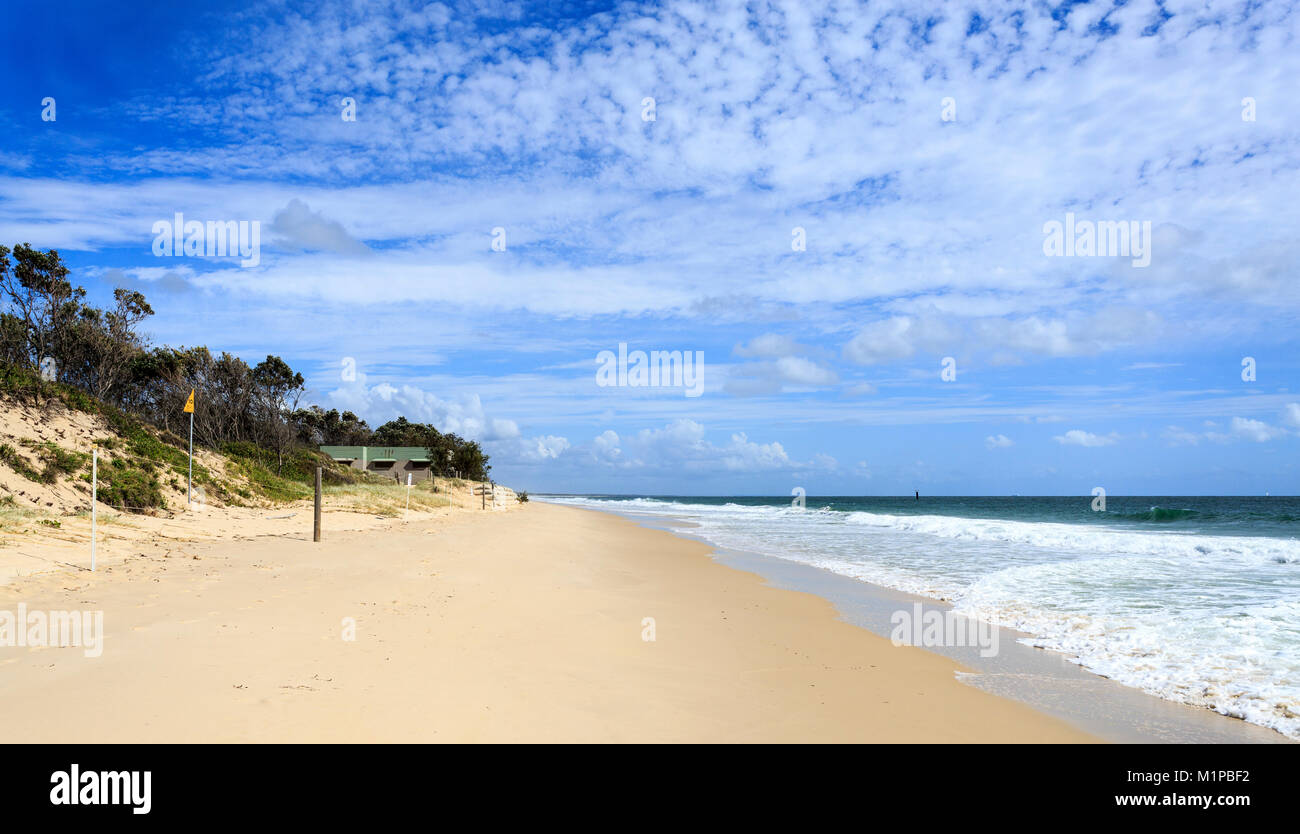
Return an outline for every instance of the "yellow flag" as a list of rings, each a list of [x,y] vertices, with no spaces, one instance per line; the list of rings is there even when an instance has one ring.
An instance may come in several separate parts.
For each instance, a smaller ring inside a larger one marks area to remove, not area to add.
[[[194,389],[192,389],[184,408],[184,412],[189,413],[194,413],[195,393]]]

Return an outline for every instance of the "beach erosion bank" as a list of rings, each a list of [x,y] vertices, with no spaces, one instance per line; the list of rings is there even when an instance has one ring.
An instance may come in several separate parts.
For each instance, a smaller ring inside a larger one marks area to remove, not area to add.
[[[63,569],[16,577],[0,588],[0,611],[102,611],[102,644],[97,654],[75,647],[0,647],[1,706],[25,718],[0,731],[5,742],[437,742],[1088,742],[1094,737],[1026,706],[957,681],[958,663],[918,648],[893,646],[889,640],[842,621],[831,603],[812,594],[769,587],[756,575],[717,563],[710,547],[606,513],[533,503],[499,513],[465,513],[385,523],[381,528],[331,532],[318,544],[302,529],[244,539],[193,541],[169,558],[145,555],[112,561],[93,573]]]

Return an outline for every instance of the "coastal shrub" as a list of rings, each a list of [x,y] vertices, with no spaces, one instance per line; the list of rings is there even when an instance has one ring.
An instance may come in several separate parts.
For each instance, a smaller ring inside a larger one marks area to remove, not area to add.
[[[274,450],[263,448],[248,441],[225,443],[220,449],[226,457],[243,465],[243,471],[274,500],[289,500],[311,495],[314,491],[314,475],[316,467],[322,467],[322,480],[324,484],[347,484],[364,483],[372,480],[371,474],[337,462],[328,456],[313,449],[303,448],[294,449],[282,456]]]
[[[280,477],[286,480],[313,484],[315,467],[321,466],[328,472],[338,468],[332,459],[314,450],[303,448],[294,449],[282,455],[273,449],[269,449],[248,441],[238,441],[222,444],[221,451],[227,456],[258,465],[272,471],[278,471]]]
[[[132,507],[147,510],[165,506],[160,475],[172,474],[164,480],[174,488],[180,488],[189,473],[188,441],[166,430],[155,429],[111,403],[104,402],[73,386],[42,380],[38,373],[26,368],[0,363],[0,394],[24,401],[59,400],[69,409],[101,417],[117,436],[94,440],[94,445],[104,451],[122,451],[125,457],[111,464],[101,458],[99,486],[101,500],[120,508]],[[251,479],[253,490],[221,482],[196,459],[193,464],[193,482],[208,489],[210,495],[229,503],[240,503],[236,498],[250,500],[259,494],[274,500],[292,500],[309,496],[315,465],[325,465],[327,479],[336,483],[364,479],[363,472],[354,476],[331,474],[340,467],[331,459],[313,449],[296,449],[285,456],[285,478],[278,478],[266,470],[275,466],[275,453],[250,442],[230,444],[227,454],[245,465],[237,469]],[[90,454],[61,449],[53,443],[26,442],[43,466],[34,468],[12,445],[0,445],[0,459],[29,481],[51,484],[61,475],[89,469]],[[91,474],[87,471],[80,479],[89,483]]]
[[[230,461],[230,469],[250,482],[259,494],[273,501],[286,502],[308,497],[314,493],[314,489],[302,482],[290,480],[277,475],[254,458],[235,455],[227,452]]]
[[[126,512],[144,512],[165,506],[165,500],[156,474],[142,467],[133,465],[125,459],[118,458],[100,467],[98,489],[99,500]]]
[[[42,483],[49,484],[56,483],[60,475],[71,475],[82,469],[90,459],[90,454],[63,449],[50,441],[45,441],[38,443],[33,442],[31,446],[44,465],[44,469],[40,474],[39,479]]]
[[[38,483],[42,481],[42,474],[32,467],[22,455],[9,443],[0,444],[0,460],[6,464],[16,472],[27,479]]]
[[[38,396],[43,386],[42,380],[37,374],[27,369],[11,365],[0,365],[0,391],[16,399],[23,401],[31,400]]]
[[[517,498],[520,503],[527,503],[529,500],[528,492],[520,490],[522,491],[517,492]]]

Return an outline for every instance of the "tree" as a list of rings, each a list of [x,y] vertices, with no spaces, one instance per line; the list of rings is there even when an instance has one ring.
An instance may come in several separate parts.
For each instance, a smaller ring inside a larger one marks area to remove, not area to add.
[[[490,469],[488,458],[478,443],[466,440],[453,433],[443,433],[431,424],[414,423],[401,416],[376,428],[370,441],[373,445],[394,446],[418,446],[427,448],[434,474],[442,476],[458,475],[473,480],[487,480]]]
[[[44,252],[34,249],[28,244],[17,244],[12,251],[14,268],[9,268],[8,258],[9,250],[4,250],[0,272],[0,294],[13,309],[12,322],[6,322],[5,327],[21,330],[26,343],[21,357],[25,366],[39,370],[43,360],[50,358],[57,362],[65,358],[86,290],[74,286],[66,279],[69,272],[56,249]]]
[[[23,319],[0,308],[0,362],[14,366],[26,366],[29,361],[27,328]],[[0,296],[0,301],[9,305],[10,264],[8,247],[0,246],[0,291],[4,291],[4,296]]]
[[[57,381],[78,387],[101,400],[118,405],[167,432],[184,435],[188,421],[182,410],[191,390],[197,390],[194,418],[195,442],[212,448],[251,442],[275,451],[278,472],[282,474],[286,455],[296,444],[414,446],[428,449],[435,473],[485,480],[491,467],[479,444],[400,416],[372,431],[366,422],[350,411],[298,408],[306,380],[278,356],[270,355],[253,369],[237,356],[223,352],[216,358],[207,347],[152,347],[137,329],[154,311],[141,292],[116,287],[112,309],[100,309],[85,303],[86,291],[70,283],[69,270],[56,250],[41,251],[20,243],[11,249],[0,245],[0,364],[40,371],[43,360],[54,359]]]
[[[252,401],[261,439],[273,448],[277,455],[277,475],[282,472],[284,455],[291,447],[296,437],[288,418],[296,409],[303,392],[305,381],[301,373],[296,373],[278,356],[268,355],[266,360],[254,367],[250,378],[253,384]]]
[[[90,392],[102,400],[116,400],[123,387],[132,377],[132,368],[137,358],[144,354],[143,340],[136,331],[137,325],[154,312],[140,292],[117,288],[114,293],[116,308],[106,312],[83,304],[60,358],[64,378]]]
[[[374,445],[393,446],[427,446],[440,434],[432,425],[409,422],[403,415],[382,425],[374,431],[371,441]]]
[[[352,412],[346,411],[341,414],[334,408],[327,412],[313,404],[309,408],[296,410],[291,418],[299,441],[308,444],[320,446],[327,445],[366,445],[371,441],[372,433],[365,421],[361,420]]]
[[[455,470],[467,479],[484,481],[488,480],[491,467],[488,461],[488,457],[477,442],[464,440],[454,435],[447,435],[454,440],[452,464]]]

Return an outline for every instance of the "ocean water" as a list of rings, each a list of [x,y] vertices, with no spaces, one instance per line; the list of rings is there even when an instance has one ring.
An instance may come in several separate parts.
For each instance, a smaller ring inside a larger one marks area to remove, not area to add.
[[[1105,512],[1092,511],[1092,497],[961,497],[911,498],[807,497],[805,509],[793,507],[791,497],[543,496],[538,499],[660,519],[719,547],[791,560],[876,584],[949,602],[962,613],[1028,633],[1028,644],[1062,653],[1089,670],[1164,698],[1211,709],[1300,738],[1300,497],[1107,497]]]

